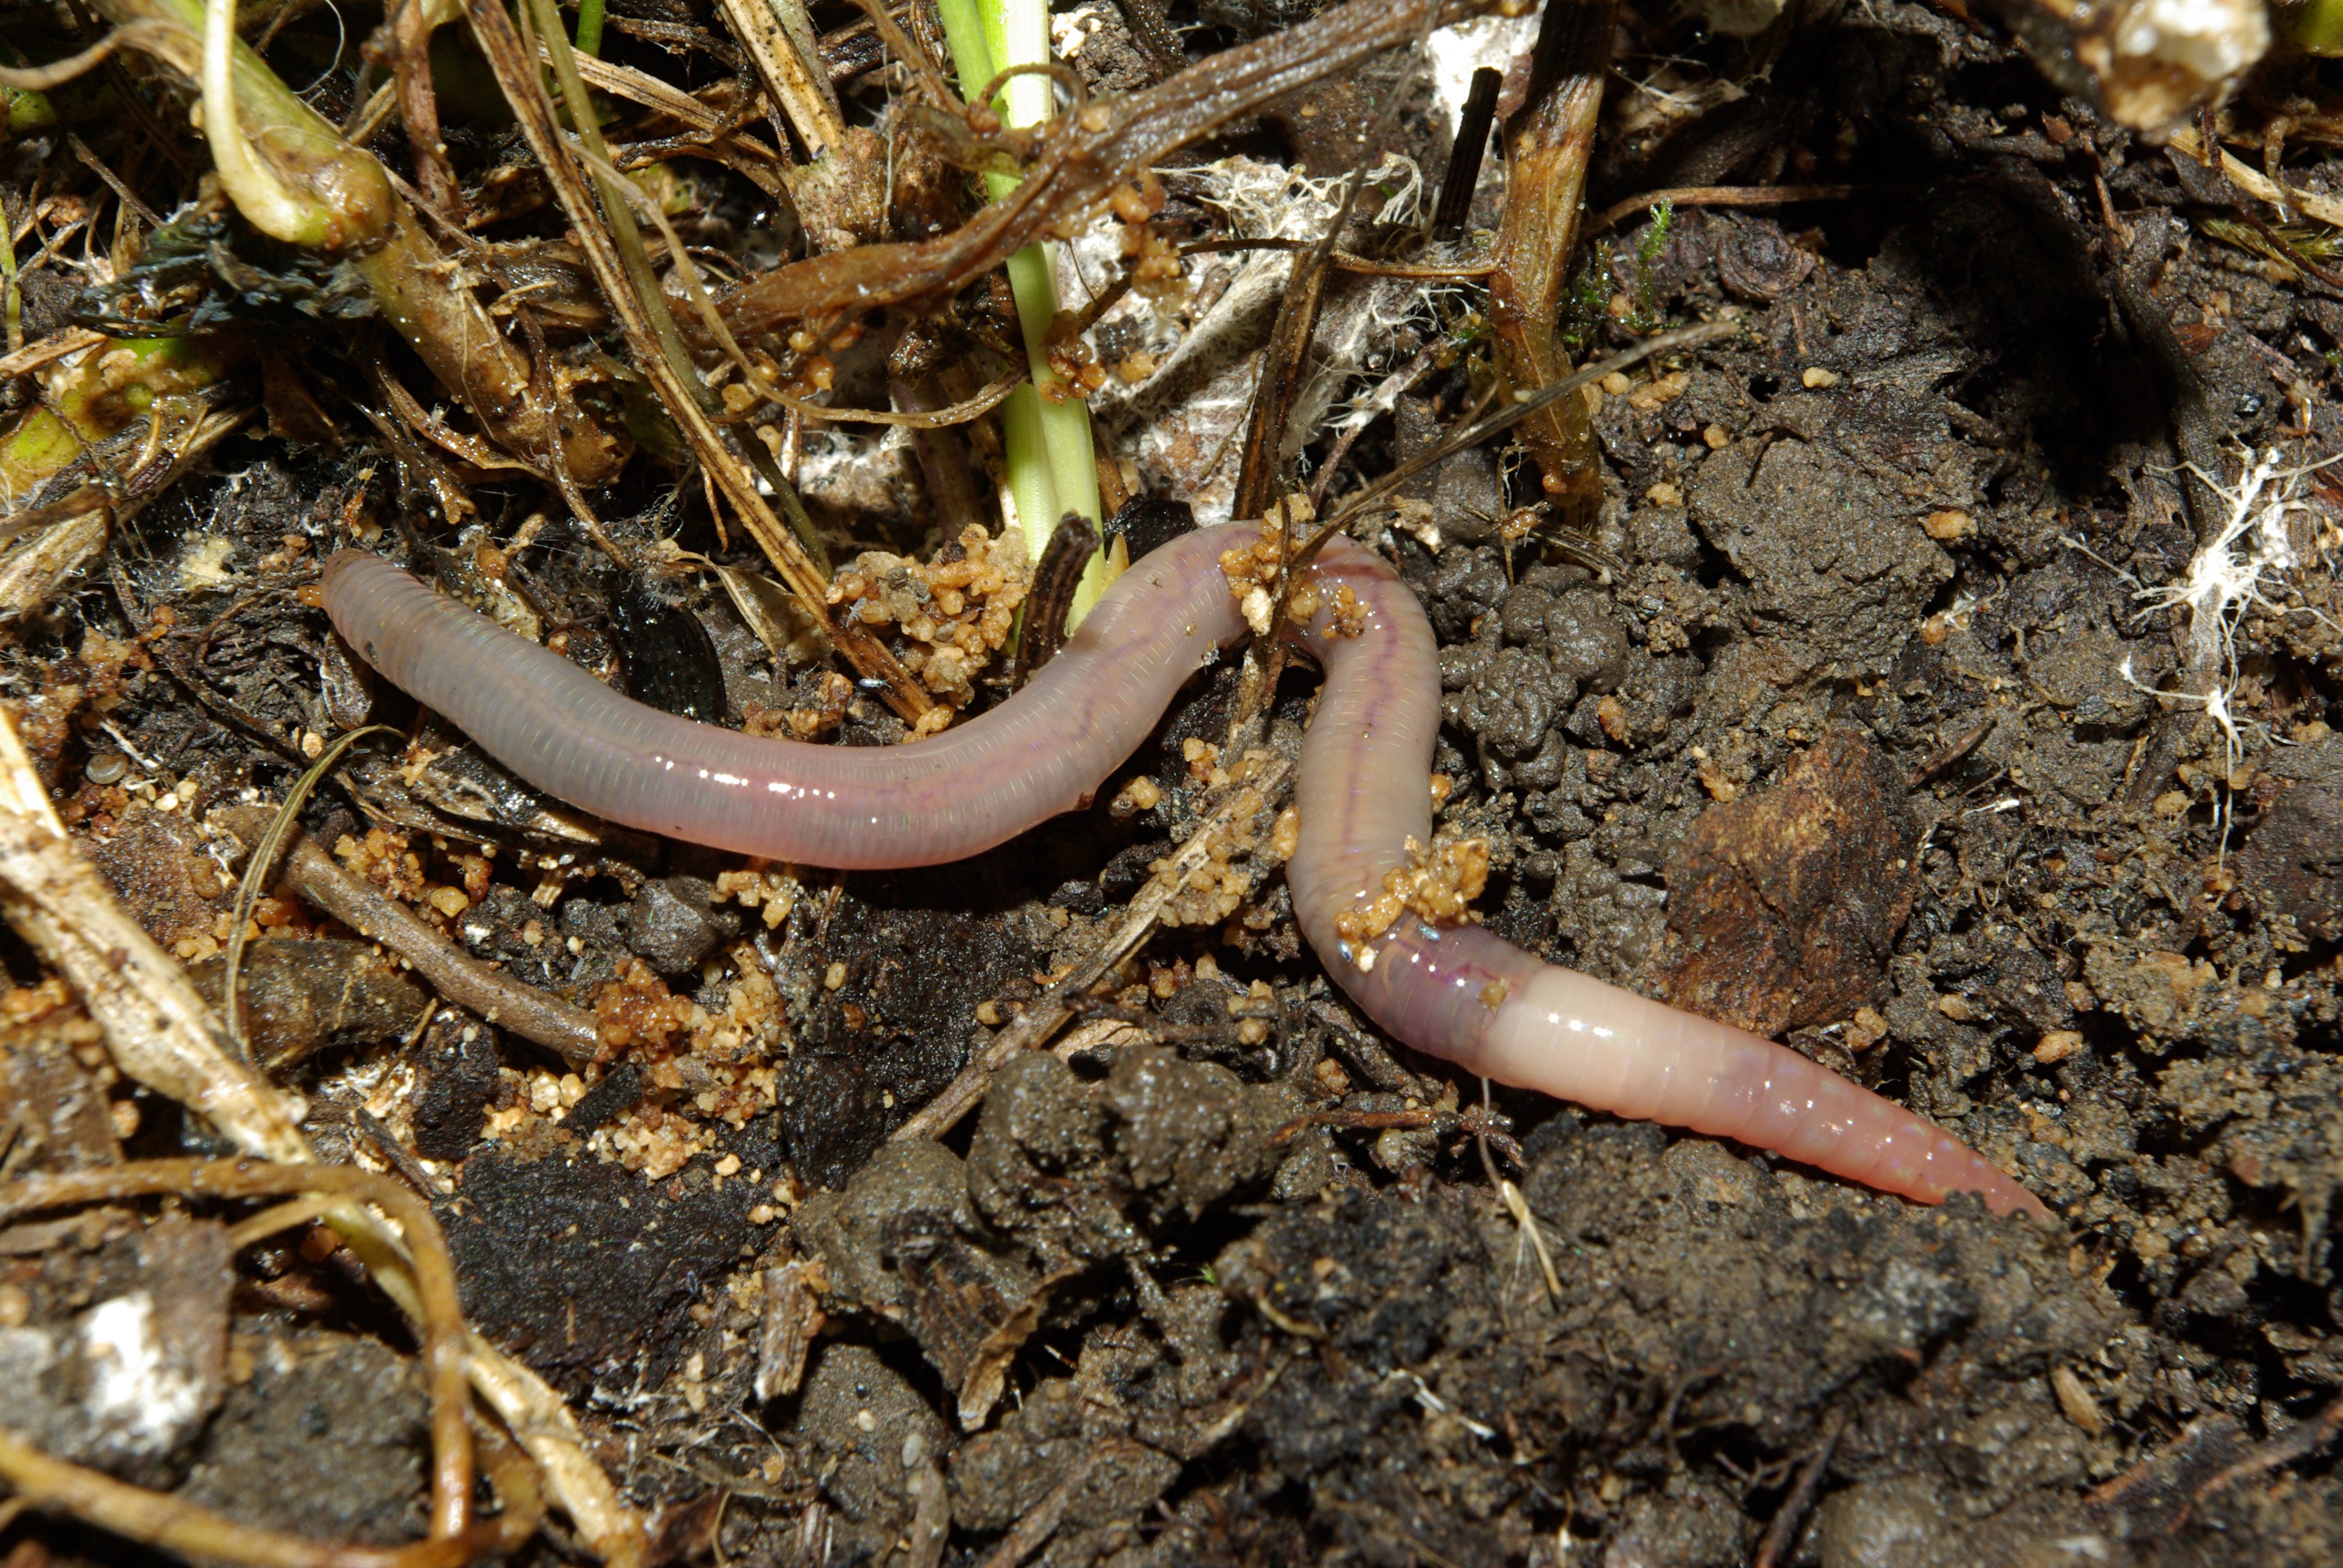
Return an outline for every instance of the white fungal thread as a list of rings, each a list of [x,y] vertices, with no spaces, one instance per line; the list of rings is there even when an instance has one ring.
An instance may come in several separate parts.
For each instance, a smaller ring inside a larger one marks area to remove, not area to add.
[[[2316,515],[2303,497],[2307,478],[2339,458],[2311,465],[2282,466],[2283,454],[2272,447],[2255,462],[2249,451],[2241,453],[2238,482],[2233,488],[2192,466],[2193,472],[2228,508],[2220,528],[2194,555],[2183,578],[2175,583],[2139,587],[2133,597],[2145,604],[2141,618],[2157,609],[2187,608],[2190,614],[2190,668],[2212,671],[2205,692],[2156,689],[2137,678],[2127,654],[2117,673],[2134,689],[2164,700],[2199,705],[2224,737],[2224,779],[2215,814],[2220,829],[2220,855],[2225,858],[2232,814],[2227,779],[2242,759],[2244,736],[2235,706],[2240,674],[2235,637],[2246,616],[2258,605],[2276,614],[2302,613],[2323,618],[2315,609],[2274,603],[2277,588],[2301,561],[2291,537],[2293,518]]]

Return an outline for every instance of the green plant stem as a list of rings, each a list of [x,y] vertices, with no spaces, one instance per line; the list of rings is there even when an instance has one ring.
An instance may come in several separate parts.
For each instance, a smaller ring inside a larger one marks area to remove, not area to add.
[[[2273,20],[2307,53],[2326,56],[2343,55],[2343,0],[2308,0],[2307,5],[2273,6]]]
[[[978,0],[936,0],[938,14],[945,30],[964,96],[977,90],[997,74]]]
[[[216,18],[206,0],[122,0],[98,8],[116,23],[152,19],[165,22],[181,34],[166,50],[174,65],[198,85],[216,168],[229,196],[252,226],[287,243],[327,249],[363,248],[374,243],[396,218],[397,199],[382,170],[368,156],[351,156],[337,133],[316,115],[233,31],[233,6]]]
[[[5,311],[5,351],[13,354],[23,347],[22,298],[17,262],[15,253],[14,230],[5,193],[0,193],[0,279],[5,279],[5,302],[0,302],[0,311]]]
[[[579,0],[574,47],[580,53],[598,56],[605,19],[605,0]]]
[[[216,155],[233,143],[247,188],[228,193],[248,222],[296,243],[344,253],[389,324],[410,344],[442,385],[465,401],[498,445],[518,455],[547,457],[556,445],[580,484],[600,484],[624,456],[617,445],[588,419],[559,420],[532,395],[530,363],[505,337],[468,288],[450,286],[445,258],[371,154],[349,145],[242,41],[225,35],[226,80],[215,69],[212,85],[233,107],[210,117]],[[98,14],[117,26],[138,26],[137,46],[193,83],[205,80],[206,0],[91,0]],[[247,194],[258,203],[258,212],[243,205]]]
[[[1054,261],[1045,244],[1035,243],[1011,255],[1007,268],[1032,377],[1002,406],[1011,498],[1036,561],[1061,517],[1071,510],[1097,525],[1103,524],[1088,408],[1050,366],[1047,337],[1058,302]],[[1049,60],[1047,0],[938,0],[963,95],[974,95],[1005,68]],[[991,105],[1006,125],[1027,127],[1050,118],[1054,110],[1051,81],[1043,75],[1011,76]],[[1071,629],[1107,586],[1103,550],[1086,566],[1068,616]],[[997,200],[1018,185],[1016,176],[994,174],[985,176],[990,196]]]

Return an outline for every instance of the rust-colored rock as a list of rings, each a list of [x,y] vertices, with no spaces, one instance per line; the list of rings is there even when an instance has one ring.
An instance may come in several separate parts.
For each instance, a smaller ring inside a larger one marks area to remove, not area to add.
[[[1858,734],[1834,735],[1793,757],[1769,788],[1705,809],[1667,868],[1668,920],[1674,960],[1664,990],[1673,1003],[1765,1034],[1845,1018],[1872,998],[1884,975],[1894,937],[1909,913],[1916,887],[1917,825],[1897,772],[1878,749]]]
[[[2239,886],[2267,918],[2290,918],[2302,934],[2325,942],[2343,937],[2343,790],[2331,774],[2328,780],[2298,782],[2287,789],[2257,824],[2233,864]]]

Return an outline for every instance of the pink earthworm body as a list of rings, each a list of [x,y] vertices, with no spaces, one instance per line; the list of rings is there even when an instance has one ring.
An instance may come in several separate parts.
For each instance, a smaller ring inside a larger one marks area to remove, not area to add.
[[[1194,531],[1152,552],[1119,579],[1053,660],[998,709],[915,746],[854,749],[759,739],[678,718],[619,696],[578,667],[437,594],[379,558],[346,549],[325,567],[324,600],[336,627],[369,663],[540,789],[618,823],[731,851],[847,870],[941,864],[986,849],[1087,800],[1145,737],[1184,681],[1246,629],[1218,557],[1257,536],[1238,526]],[[1299,638],[1323,668],[1326,687],[1302,749],[1296,789],[1301,833],[1287,871],[1299,923],[1339,983],[1391,1036],[1477,1074],[1609,1112],[1737,1141],[1926,1203],[1975,1191],[1996,1212],[2046,1213],[2033,1194],[1941,1129],[1778,1044],[1539,960],[1473,924],[1437,927],[1409,913],[1379,937],[1352,945],[1336,931],[1338,916],[1381,895],[1386,872],[1405,863],[1405,841],[1433,842],[1427,778],[1442,708],[1433,631],[1411,593],[1383,561],[1338,538],[1312,566],[1327,605],[1347,585],[1366,613],[1358,636],[1330,635],[1324,611]]]

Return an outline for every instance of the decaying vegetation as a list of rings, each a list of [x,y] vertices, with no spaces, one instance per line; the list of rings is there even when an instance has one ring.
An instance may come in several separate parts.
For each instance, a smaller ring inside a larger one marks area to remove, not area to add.
[[[2342,1177],[2343,649],[2341,85],[2332,5],[2119,5],[1437,0],[0,0],[0,1562],[12,1568],[178,1556],[267,1564],[1051,1563],[2331,1563],[2343,1546],[2343,1319],[2329,1211]],[[1309,683],[1273,638],[1204,676],[1098,806],[964,867],[857,879],[664,845],[536,795],[364,669],[323,624],[316,568],[343,545],[387,549],[509,628],[666,709],[808,744],[913,745],[1011,692],[1056,650],[1106,579],[1198,520],[1275,519],[1241,575],[1257,631],[1287,622],[1297,560],[1342,530],[1390,556],[1443,643],[1438,894],[1528,947],[1765,1031],[1947,1122],[2062,1210],[2067,1235],[1904,1211],[1702,1141],[1598,1122],[1433,1070],[1365,1028],[1305,954],[1280,878]]]

